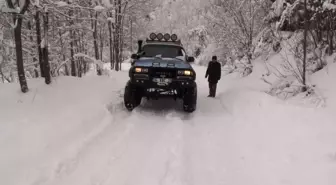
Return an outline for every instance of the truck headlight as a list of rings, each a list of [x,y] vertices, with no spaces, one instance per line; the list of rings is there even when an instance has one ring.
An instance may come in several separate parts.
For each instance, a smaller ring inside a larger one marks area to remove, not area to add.
[[[136,69],[135,67],[135,72],[138,73],[148,73],[148,68],[143,68],[137,67]]]
[[[192,72],[188,70],[185,70],[184,73],[184,75],[189,76],[193,75],[192,74]]]
[[[178,71],[178,75],[182,75],[189,76],[193,75],[193,72],[189,70],[185,70],[181,71]]]

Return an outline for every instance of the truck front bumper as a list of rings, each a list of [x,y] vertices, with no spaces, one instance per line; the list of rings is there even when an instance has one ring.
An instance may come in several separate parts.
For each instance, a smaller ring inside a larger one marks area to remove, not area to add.
[[[162,89],[169,90],[180,89],[184,89],[189,88],[196,87],[196,83],[192,78],[186,77],[182,77],[174,79],[164,79],[152,78],[144,76],[138,76],[131,79],[132,86],[133,85],[140,88],[147,89]]]

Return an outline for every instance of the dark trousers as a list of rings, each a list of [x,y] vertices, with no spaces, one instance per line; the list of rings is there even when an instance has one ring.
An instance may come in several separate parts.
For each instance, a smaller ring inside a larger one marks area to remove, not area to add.
[[[211,97],[215,97],[216,95],[217,83],[215,83],[209,82],[209,96]]]

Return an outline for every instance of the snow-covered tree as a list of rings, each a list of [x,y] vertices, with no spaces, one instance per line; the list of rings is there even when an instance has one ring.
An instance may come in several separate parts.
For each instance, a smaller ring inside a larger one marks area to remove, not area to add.
[[[8,0],[2,1],[0,15],[1,41],[3,44],[1,48],[1,77],[2,81],[12,81],[16,79],[13,69],[17,67],[21,74],[19,79],[23,82],[23,91],[25,88],[23,77],[33,78],[41,76],[45,78],[47,83],[50,83],[50,76],[64,75],[81,76],[88,71],[90,64],[96,64],[98,74],[101,74],[102,63],[110,62],[113,69],[119,70],[121,63],[125,58],[129,57],[134,45],[133,42],[141,35],[147,35],[149,32],[145,23],[147,17],[152,11],[153,4],[151,0],[102,0],[93,1],[89,0],[62,0],[58,1],[48,0],[39,0],[21,1]],[[20,34],[22,37],[22,52],[18,55],[13,52],[15,48],[14,41],[14,29],[18,29],[20,24],[22,27]],[[13,61],[19,62],[22,55],[21,65],[14,65]],[[30,3],[31,6],[21,6],[23,2]],[[25,12],[19,12],[19,8],[24,8]],[[13,23],[13,17],[16,19]],[[22,68],[26,65],[26,69]]]

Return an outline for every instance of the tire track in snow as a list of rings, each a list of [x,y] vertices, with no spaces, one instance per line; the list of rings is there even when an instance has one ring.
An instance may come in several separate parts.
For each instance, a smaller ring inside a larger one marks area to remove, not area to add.
[[[209,160],[209,154],[212,151],[205,151],[208,147],[202,145],[206,142],[207,138],[203,136],[197,139],[197,135],[201,125],[209,123],[196,120],[197,111],[192,114],[188,114],[174,110],[149,110],[140,106],[130,113],[131,116],[119,121],[131,127],[127,134],[124,134],[112,144],[107,143],[114,139],[108,137],[103,140],[99,147],[98,151],[102,151],[105,146],[108,151],[102,156],[110,156],[104,159],[105,164],[101,165],[99,170],[94,173],[90,173],[86,181],[82,181],[81,184],[99,185],[122,184],[153,185],[194,185],[197,181],[207,179],[202,177],[201,173],[207,173],[206,177],[212,177],[214,182],[218,183],[219,177],[210,175],[207,170],[215,165],[212,158],[210,165],[198,163],[203,159]],[[115,105],[110,110],[117,110],[124,105],[122,103]],[[67,184],[77,183],[79,182],[75,179],[71,181],[66,180]],[[217,102],[216,105],[222,107],[222,102]],[[200,169],[198,165],[203,166],[208,169]],[[194,154],[195,150],[200,150],[201,152]],[[81,176],[83,173],[78,172],[77,177]],[[202,113],[203,117],[208,115]],[[195,165],[197,170],[195,172]]]
[[[230,126],[232,122],[232,117],[228,115],[227,119],[212,117],[211,122],[202,115],[197,116],[192,120],[193,124],[188,124],[184,145],[184,150],[187,152],[185,156],[184,164],[186,168],[186,181],[188,185],[201,185],[208,184],[217,185],[226,184],[225,178],[227,171],[227,167],[230,161],[228,158],[229,154],[231,154],[229,145],[231,137],[230,132]]]
[[[104,183],[100,183],[105,185],[112,184],[147,184],[148,180],[146,178],[154,175],[157,168],[149,168],[153,165],[157,166],[161,162],[152,162],[157,160],[157,156],[159,157],[162,156],[157,153],[162,149],[160,148],[166,146],[161,142],[164,137],[166,129],[166,120],[159,116],[155,116],[148,112],[144,112],[140,109],[136,109],[133,113],[134,113],[134,120],[140,125],[130,137],[125,144],[125,149],[122,156],[117,160],[114,163],[115,166],[112,166],[110,170],[110,175]],[[138,176],[139,173],[146,173],[146,175],[142,175]],[[155,170],[148,174],[147,171],[151,170]]]
[[[199,178],[193,175],[195,163],[198,164],[194,159],[201,159],[202,155],[194,154],[193,151],[198,150],[196,142],[199,141],[194,131],[202,124],[208,124],[205,122],[195,120],[199,118],[199,112],[188,114],[175,110],[155,110],[151,111],[147,108],[140,107],[135,109],[132,113],[128,113],[123,107],[122,101],[121,103],[107,105],[107,109],[115,116],[108,126],[103,128],[101,132],[97,132],[96,137],[90,137],[78,153],[72,157],[73,161],[69,160],[65,161],[61,171],[52,179],[40,181],[40,184],[65,185],[71,184],[92,185],[126,184],[149,185],[194,185],[192,182]],[[206,116],[204,112],[200,115]]]
[[[91,148],[108,133],[108,131],[118,127],[120,120],[125,119],[131,115],[125,113],[125,114],[121,112],[122,110],[115,109],[114,112],[115,115],[111,117],[107,111],[101,122],[102,123],[97,124],[98,126],[96,129],[89,133],[87,137],[81,142],[80,146],[74,146],[77,148],[74,153],[62,159],[57,161],[54,168],[49,170],[49,175],[45,174],[41,176],[37,179],[35,181],[32,185],[48,184],[52,184],[53,182],[58,180],[64,178],[76,170],[81,161],[82,156],[84,156],[86,152],[90,151],[90,147]],[[108,104],[107,107],[108,109]]]
[[[164,118],[164,124],[160,123],[161,117],[154,117],[154,121],[151,116],[149,120],[148,119],[148,115],[140,112],[142,111],[134,111],[125,119],[118,120],[118,127],[110,127],[101,135],[99,139],[95,140],[94,144],[86,149],[78,159],[78,165],[70,173],[66,173],[61,177],[54,180],[51,184],[57,185],[62,184],[79,184],[83,185],[88,184],[122,184],[128,180],[132,173],[132,169],[134,169],[138,166],[133,166],[139,163],[146,165],[140,161],[145,161],[149,151],[155,151],[156,149],[155,145],[150,144],[156,142],[155,138],[160,138],[165,132],[165,125],[167,122]],[[149,122],[144,124],[144,120]]]
[[[112,131],[110,128],[109,134],[106,135],[97,146],[99,152],[88,151],[99,154],[96,158],[87,155],[85,159],[88,163],[96,163],[93,161],[98,160],[100,165],[95,165],[99,169],[94,171],[93,173],[89,173],[87,177],[89,177],[87,181],[83,181],[82,184],[88,184],[99,185],[103,184],[107,180],[109,176],[109,172],[110,168],[114,165],[115,161],[118,161],[123,156],[125,151],[125,147],[123,146],[127,139],[132,133],[136,129],[136,125],[132,123],[122,122],[129,120],[134,116],[130,116],[125,119],[119,120],[120,124],[124,124],[124,130],[120,130],[119,128],[116,128],[115,132],[119,131],[118,132],[116,138],[111,137]],[[82,172],[79,172],[78,175],[75,175],[74,181],[77,181],[78,176],[81,176]],[[111,143],[105,143],[109,141]],[[70,182],[65,184],[71,184]],[[67,182],[67,180],[64,181]]]
[[[168,113],[164,116],[156,116],[148,117],[149,113],[145,113],[140,110],[136,111],[134,119],[138,120],[139,127],[137,127],[124,144],[127,146],[120,158],[114,162],[109,171],[111,175],[106,179],[96,184],[102,184],[100,185],[120,184],[155,185],[163,184],[162,185],[168,184],[182,182],[181,167],[181,158],[183,146],[182,136],[183,132],[183,121],[177,117],[174,118],[170,117],[176,113]]]
[[[171,113],[173,114],[168,115],[168,116],[173,122],[171,126],[172,131],[170,132],[172,133],[171,140],[171,144],[169,147],[169,156],[165,166],[165,171],[164,175],[160,178],[159,184],[162,185],[182,185],[186,183],[185,178],[184,170],[182,170],[186,167],[183,165],[184,147],[184,134],[185,123],[177,114],[177,118],[176,116],[176,112]]]
[[[216,157],[220,157],[220,154],[213,154],[209,149],[212,147],[207,147],[207,135],[202,134],[202,128],[209,128],[209,123],[205,120],[201,120],[207,115],[187,114],[176,111],[161,111],[154,113],[149,113],[140,109],[139,113],[145,116],[152,117],[159,117],[157,113],[165,118],[159,121],[164,125],[164,132],[153,147],[148,158],[152,160],[145,160],[144,164],[144,168],[140,169],[140,175],[135,176],[131,175],[128,177],[136,179],[128,181],[124,184],[151,185],[169,185],[194,185],[198,183],[197,180],[203,180],[204,184],[206,178],[201,178],[203,172],[207,177],[212,178],[212,182],[220,183],[224,182],[223,178],[214,174],[216,173],[210,168],[219,166],[219,169],[224,169],[224,166],[216,165],[215,162]],[[202,162],[203,159],[210,160],[210,164],[209,165]],[[213,144],[211,146],[215,145],[219,142],[212,138]],[[217,129],[215,126],[210,132]],[[115,183],[112,179],[110,183]],[[205,169],[201,169],[202,165]],[[224,173],[222,170],[220,174]]]

